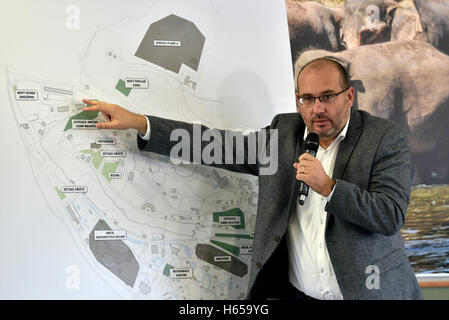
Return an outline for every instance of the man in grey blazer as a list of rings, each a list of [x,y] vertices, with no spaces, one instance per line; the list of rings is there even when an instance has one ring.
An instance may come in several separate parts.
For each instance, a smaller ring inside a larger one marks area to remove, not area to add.
[[[268,128],[275,133],[268,136],[266,148],[270,149],[274,140],[278,151],[277,171],[270,174],[261,174],[262,162],[251,163],[246,156],[243,163],[215,163],[211,165],[229,170],[259,175],[259,195],[248,296],[252,299],[422,299],[420,289],[405,252],[400,230],[403,225],[410,195],[411,167],[407,139],[399,127],[391,121],[372,116],[363,111],[353,109],[354,89],[348,86],[347,62],[331,57],[313,57],[295,64],[295,83],[297,91],[298,113],[277,114]],[[123,129],[134,128],[139,131],[138,146],[142,150],[168,155],[176,142],[169,139],[174,129],[185,129],[193,138],[193,128],[191,124],[132,113],[118,106],[96,101],[83,100],[92,106],[84,110],[100,110],[109,121],[96,125],[104,129]],[[320,145],[316,158],[304,152],[304,139],[308,132],[316,132],[320,138]],[[310,192],[303,205],[297,203],[299,180],[310,186]],[[246,148],[251,141],[245,136],[244,140]],[[218,131],[224,142],[226,132]],[[189,157],[182,159],[193,161],[192,149]],[[203,132],[208,128],[201,126]]]

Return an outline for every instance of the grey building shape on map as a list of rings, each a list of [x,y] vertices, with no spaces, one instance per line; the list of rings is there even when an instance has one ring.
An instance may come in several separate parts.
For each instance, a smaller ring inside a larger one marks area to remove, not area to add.
[[[54,93],[66,95],[73,95],[73,91],[72,90],[68,90],[57,88],[50,87],[46,86],[44,86],[44,91]]]
[[[135,282],[140,268],[139,264],[129,247],[121,240],[95,240],[95,230],[112,230],[104,220],[99,220],[89,235],[89,246],[97,261],[118,277],[121,280],[131,287],[134,287]]]
[[[147,295],[151,292],[151,288],[146,284],[142,282],[141,282],[139,286],[140,291],[144,294]]]
[[[67,105],[63,106],[57,106],[57,111],[60,112],[68,112],[69,110],[69,106]]]
[[[218,184],[221,189],[224,189],[228,184],[228,178],[226,176],[220,177],[217,171],[215,170],[213,170],[212,174],[214,179]]]
[[[156,245],[152,245],[151,248],[151,253],[154,254],[158,254],[158,247]]]
[[[71,217],[76,224],[79,224],[80,222],[75,213],[72,209],[73,208],[69,205],[66,207]]]
[[[224,251],[217,248],[211,245],[207,244],[197,244],[196,246],[195,253],[198,258],[207,262],[217,267],[227,271],[239,277],[244,277],[248,272],[248,268],[247,264],[240,260],[230,255],[230,261],[216,262],[214,258],[218,256],[229,256],[229,254]]]
[[[90,145],[92,150],[93,149],[100,149],[101,147],[101,145],[96,143],[95,141],[94,143],[91,143]]]
[[[178,74],[183,63],[197,72],[205,40],[204,36],[196,26],[191,22],[173,14],[151,24],[148,29],[135,54],[138,57],[174,72]],[[155,45],[154,41],[169,41],[180,42],[180,46],[173,46]]]

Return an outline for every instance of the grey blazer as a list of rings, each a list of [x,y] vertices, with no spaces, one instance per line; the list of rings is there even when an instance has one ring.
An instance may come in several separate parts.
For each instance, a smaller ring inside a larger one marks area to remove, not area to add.
[[[366,112],[353,109],[346,137],[340,144],[332,177],[337,181],[332,198],[326,205],[327,217],[325,238],[330,258],[344,299],[422,299],[421,292],[405,251],[400,231],[404,221],[409,199],[411,183],[411,165],[407,139],[399,127],[391,121],[372,116]],[[277,114],[266,129],[278,129],[278,171],[274,175],[258,175],[260,163],[250,164],[245,157],[244,164],[233,164],[211,165],[233,171],[248,173],[259,176],[259,190],[257,216],[254,236],[252,261],[248,291],[248,299],[286,298],[288,282],[288,258],[285,239],[289,214],[296,208],[298,184],[292,165],[304,151],[303,137],[305,125],[299,113]],[[193,137],[191,124],[149,116],[151,127],[150,142],[137,139],[138,149],[168,155],[176,141],[170,141],[170,133],[177,128],[186,129]],[[369,285],[373,270],[368,266],[375,266],[379,269],[378,286]],[[183,159],[192,161],[192,151],[189,159]],[[223,137],[226,131],[220,131]]]

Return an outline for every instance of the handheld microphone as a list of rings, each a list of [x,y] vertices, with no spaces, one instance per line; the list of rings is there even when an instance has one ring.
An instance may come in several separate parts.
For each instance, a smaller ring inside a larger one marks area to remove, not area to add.
[[[315,157],[319,147],[319,135],[313,132],[311,132],[307,135],[305,143],[305,152],[310,154],[314,157]],[[309,187],[307,184],[300,180],[299,185],[299,191],[298,204],[303,205],[306,197],[308,196]]]

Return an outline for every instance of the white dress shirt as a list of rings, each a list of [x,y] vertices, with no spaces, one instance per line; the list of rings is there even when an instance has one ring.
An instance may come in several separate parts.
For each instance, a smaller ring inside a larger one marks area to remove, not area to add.
[[[145,135],[144,135],[139,132],[138,133],[141,138],[146,141],[149,141],[151,129],[150,128],[150,124],[149,120],[147,116],[145,116],[147,124],[147,130]]]
[[[326,204],[332,198],[333,190],[328,197],[324,197],[309,188],[308,196],[302,206],[297,203],[296,211],[291,214],[288,228],[287,243],[289,255],[289,279],[292,285],[307,295],[319,300],[342,300],[343,298],[330,259],[325,240],[325,232],[327,213],[324,209]],[[320,161],[327,175],[332,178],[335,162],[339,147],[340,142],[344,139],[348,128],[349,118],[346,125],[334,141],[329,146],[326,150],[319,146],[316,156]],[[306,127],[304,135],[304,139],[308,136],[308,131]]]

